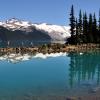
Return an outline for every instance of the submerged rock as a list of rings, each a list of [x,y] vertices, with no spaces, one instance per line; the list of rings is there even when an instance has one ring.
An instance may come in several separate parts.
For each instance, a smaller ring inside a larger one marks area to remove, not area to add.
[[[96,88],[92,88],[90,92],[93,93],[95,93],[100,90],[100,87],[94,87]]]
[[[74,97],[67,97],[66,100],[78,100]]]

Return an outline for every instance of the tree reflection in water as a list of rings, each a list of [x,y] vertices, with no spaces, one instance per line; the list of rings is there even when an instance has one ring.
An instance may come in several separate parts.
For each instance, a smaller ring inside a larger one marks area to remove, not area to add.
[[[81,55],[78,53],[69,53],[68,57],[69,56],[70,57],[69,72],[69,81],[70,87],[74,87],[72,86],[77,82],[79,84],[83,81],[92,81],[96,80],[96,84],[99,85],[100,83],[100,52],[87,52],[89,53],[85,53]]]

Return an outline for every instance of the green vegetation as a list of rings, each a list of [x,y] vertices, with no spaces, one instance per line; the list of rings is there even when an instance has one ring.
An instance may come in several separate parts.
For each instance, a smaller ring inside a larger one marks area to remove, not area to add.
[[[93,14],[90,13],[87,17],[87,13],[85,11],[82,15],[82,11],[80,9],[79,13],[79,17],[78,18],[74,16],[74,9],[73,4],[71,8],[70,19],[70,24],[69,24],[71,28],[70,29],[71,36],[68,40],[67,43],[71,44],[75,44],[90,43],[100,43],[100,10],[99,13],[99,17],[97,20],[95,13]]]

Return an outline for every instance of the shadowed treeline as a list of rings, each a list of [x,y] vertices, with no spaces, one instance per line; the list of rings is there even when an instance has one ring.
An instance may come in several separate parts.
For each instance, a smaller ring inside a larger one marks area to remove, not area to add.
[[[98,15],[97,17],[95,13],[93,13],[87,14],[86,10],[85,12],[80,10],[79,12],[79,16],[77,16],[79,17],[75,16],[74,7],[72,4],[70,15],[70,19],[69,17],[70,21],[70,25],[69,23],[70,27],[70,31],[71,37],[66,41],[71,44],[75,44],[90,43],[100,43],[100,11],[99,9]]]

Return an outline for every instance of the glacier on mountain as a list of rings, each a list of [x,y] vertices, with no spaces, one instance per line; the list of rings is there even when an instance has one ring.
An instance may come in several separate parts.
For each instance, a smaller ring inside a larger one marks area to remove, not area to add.
[[[69,26],[65,26],[55,25],[44,23],[36,24],[26,21],[20,20],[16,18],[12,18],[12,19],[7,20],[4,22],[0,22],[0,26],[2,26],[8,29],[9,30],[15,31],[16,30],[27,31],[27,33],[33,31],[31,30],[32,28],[33,27],[40,31],[44,31],[46,34],[50,36],[52,40],[57,41],[63,41],[70,37],[70,27]]]

